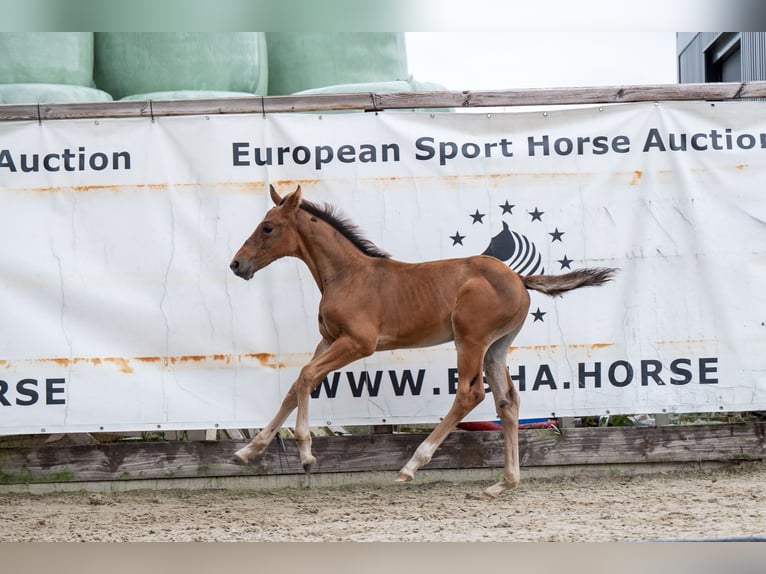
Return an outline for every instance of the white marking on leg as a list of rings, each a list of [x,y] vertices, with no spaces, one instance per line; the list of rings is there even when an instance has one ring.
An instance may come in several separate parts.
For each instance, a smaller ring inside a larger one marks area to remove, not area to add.
[[[414,477],[416,471],[422,466],[428,463],[431,459],[438,445],[427,440],[420,444],[411,458],[400,471],[400,476],[404,475],[410,479]]]

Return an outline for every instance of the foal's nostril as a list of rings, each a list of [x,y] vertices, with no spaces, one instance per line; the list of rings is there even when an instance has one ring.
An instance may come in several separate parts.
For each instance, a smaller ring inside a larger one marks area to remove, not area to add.
[[[239,269],[239,261],[235,259],[230,263],[230,269],[235,272]]]

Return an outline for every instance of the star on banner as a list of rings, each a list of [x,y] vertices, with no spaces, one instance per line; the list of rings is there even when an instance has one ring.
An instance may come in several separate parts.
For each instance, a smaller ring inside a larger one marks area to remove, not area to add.
[[[530,314],[534,317],[534,322],[535,322],[539,321],[544,322],[544,320],[543,316],[547,313],[540,310],[539,306],[536,311]]]
[[[562,242],[562,237],[565,233],[558,230],[558,228],[555,228],[554,232],[549,232],[548,234],[552,236],[552,242],[553,242],[557,241]]]
[[[502,214],[506,214],[507,213],[512,215],[512,210],[515,205],[511,204],[506,200],[504,204],[498,206],[502,209]]]
[[[479,212],[478,208],[475,213],[470,215],[473,219],[474,224],[478,222],[479,223],[483,224],[483,220],[482,220],[486,215]]]
[[[453,246],[458,245],[463,245],[462,240],[467,236],[463,236],[459,234],[459,231],[456,231],[456,234],[450,237],[453,241]]]
[[[542,221],[541,216],[545,213],[540,211],[539,211],[537,207],[535,207],[534,211],[530,212],[527,213],[532,216],[531,222],[532,221]]]

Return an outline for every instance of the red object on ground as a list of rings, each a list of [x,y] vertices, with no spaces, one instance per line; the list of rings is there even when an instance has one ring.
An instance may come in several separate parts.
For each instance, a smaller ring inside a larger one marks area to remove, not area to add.
[[[462,422],[457,425],[458,429],[469,431],[477,431],[502,430],[502,424],[494,421],[481,421],[479,422]],[[521,423],[519,426],[520,429],[539,429],[558,428],[555,420],[548,420],[546,421],[542,421],[526,423]]]
[[[463,422],[458,424],[456,427],[463,430],[472,431],[502,430],[502,425],[493,421],[482,421],[480,422]]]

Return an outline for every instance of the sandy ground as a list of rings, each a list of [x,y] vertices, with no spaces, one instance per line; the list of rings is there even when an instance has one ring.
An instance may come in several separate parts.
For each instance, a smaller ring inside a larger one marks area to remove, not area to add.
[[[38,495],[24,494],[0,494],[0,541],[454,541],[602,541],[676,539],[712,539],[766,536],[766,466],[752,463],[737,468],[597,479],[584,477],[525,480],[518,489],[494,501],[479,496],[488,482],[434,483],[378,486],[364,485],[264,490],[205,490],[135,491],[107,494],[81,492]]]

